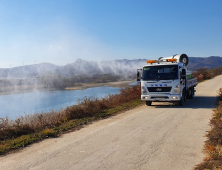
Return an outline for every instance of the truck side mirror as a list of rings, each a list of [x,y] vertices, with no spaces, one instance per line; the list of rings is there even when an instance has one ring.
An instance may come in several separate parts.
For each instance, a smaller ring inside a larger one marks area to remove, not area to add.
[[[182,69],[182,79],[186,79],[186,69]]]
[[[140,82],[141,80],[141,75],[142,69],[137,69],[137,82]]]

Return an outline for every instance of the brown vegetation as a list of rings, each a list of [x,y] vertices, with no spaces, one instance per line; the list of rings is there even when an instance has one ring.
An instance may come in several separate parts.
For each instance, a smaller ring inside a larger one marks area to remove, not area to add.
[[[218,75],[221,75],[222,73],[222,67],[218,67],[218,68],[211,69],[203,68],[199,68],[197,71],[193,72],[193,76],[198,78],[198,80],[199,82],[207,79],[210,79]]]
[[[208,139],[205,144],[204,149],[207,156],[204,161],[204,162],[198,165],[195,169],[198,170],[221,170],[222,168],[222,87],[219,91],[218,102],[218,106],[214,112],[213,118],[212,118],[210,122],[212,129],[208,132],[207,137]]]

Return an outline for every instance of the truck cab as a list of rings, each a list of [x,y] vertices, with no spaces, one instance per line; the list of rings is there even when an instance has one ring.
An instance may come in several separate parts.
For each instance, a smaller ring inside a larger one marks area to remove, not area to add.
[[[141,73],[138,72],[137,76],[137,80],[141,83],[141,100],[146,101],[146,103],[149,107],[153,102],[178,102],[182,106],[186,98],[193,98],[195,92],[194,88],[197,84],[197,79],[191,77],[189,72],[186,67],[186,63],[182,62],[178,62],[177,58],[165,58],[157,60],[148,60],[146,65],[141,69]]]

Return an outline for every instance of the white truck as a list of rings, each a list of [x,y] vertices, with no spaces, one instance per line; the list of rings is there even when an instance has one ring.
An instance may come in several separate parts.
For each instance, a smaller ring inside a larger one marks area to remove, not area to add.
[[[164,58],[160,58],[156,60],[147,60],[147,65],[143,66],[143,69],[137,69],[137,82],[140,82],[141,86],[141,100],[146,101],[146,105],[151,106],[152,102],[178,102],[181,107],[184,103],[185,99],[193,99],[194,94],[195,92],[195,88],[197,84],[197,78],[192,78],[192,75],[190,71],[188,71],[186,67],[189,61],[188,55],[184,54],[176,55]]]

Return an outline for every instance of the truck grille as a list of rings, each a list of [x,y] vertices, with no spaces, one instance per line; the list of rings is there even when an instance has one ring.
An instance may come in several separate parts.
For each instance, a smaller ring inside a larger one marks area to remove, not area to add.
[[[148,91],[151,92],[170,92],[172,87],[148,87]]]

